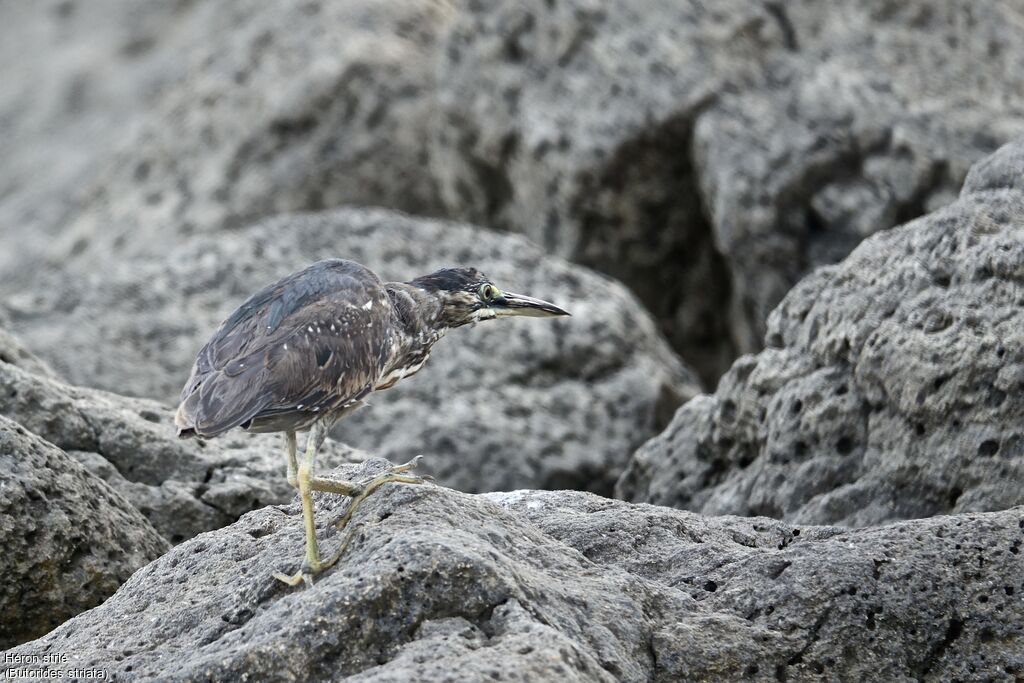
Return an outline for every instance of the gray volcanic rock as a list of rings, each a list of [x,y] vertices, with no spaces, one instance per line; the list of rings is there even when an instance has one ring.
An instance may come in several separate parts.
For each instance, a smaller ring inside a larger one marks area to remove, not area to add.
[[[712,12],[699,3],[565,3],[349,2],[227,0],[216,3],[98,1],[87,6],[70,1],[13,4],[4,10],[0,54],[11,67],[0,85],[0,120],[11,133],[0,140],[0,225],[19,249],[0,249],[0,293],[34,282],[41,264],[101,271],[108,260],[162,253],[185,235],[229,230],[274,213],[372,204],[525,232],[546,247],[625,281],[653,313],[674,345],[711,386],[739,352],[759,349],[766,314],[801,275],[817,265],[838,261],[864,236],[930,210],[953,196],[969,164],[1024,129],[1022,44],[1012,6],[956,0],[937,9],[924,0],[906,3],[717,2]]]
[[[124,393],[175,400],[197,352],[221,320],[257,289],[317,259],[342,256],[362,262],[386,279],[408,280],[446,265],[474,265],[503,288],[552,300],[572,312],[574,317],[552,321],[501,320],[455,331],[439,342],[423,372],[370,399],[370,406],[341,422],[336,432],[345,441],[398,462],[426,453],[425,467],[450,486],[473,491],[518,488],[581,488],[609,493],[631,452],[667,424],[676,407],[699,391],[698,385],[674,355],[636,299],[617,283],[544,253],[521,237],[498,234],[462,225],[411,218],[389,211],[348,209],[319,214],[283,216],[231,234],[193,238],[159,258],[135,260],[106,269],[102,276],[81,277],[65,270],[9,301],[10,317],[17,333],[72,381]]]
[[[42,0],[38,2],[5,3],[0,10],[0,63],[4,63],[4,76],[0,81],[0,119],[4,132],[0,139],[0,260],[0,273],[32,269],[49,249],[54,238],[74,216],[76,206],[101,163],[109,159],[140,119],[143,109],[162,93],[167,83],[180,77],[189,65],[182,57],[196,37],[211,27],[204,25],[212,12],[195,10],[199,4],[157,0],[143,4],[112,0]]]
[[[431,105],[433,40],[451,11],[445,4],[426,0],[321,2],[312,0],[267,3],[254,0],[232,0],[214,3],[104,3],[95,8],[75,5],[12,10],[4,31],[30,36],[12,41],[12,51],[37,52],[55,36],[65,41],[48,60],[26,59],[12,84],[0,90],[0,115],[37,123],[19,123],[13,170],[35,171],[23,193],[0,205],[0,225],[20,239],[20,260],[0,258],[0,266],[27,282],[39,264],[41,250],[54,266],[77,262],[96,270],[111,254],[124,259],[140,252],[156,254],[185,235],[231,228],[268,214],[349,204],[380,204],[424,214],[438,213],[441,205],[425,160]],[[54,172],[41,165],[59,156],[46,136],[56,128],[58,143],[78,150]],[[49,100],[75,97],[64,112]],[[23,183],[14,172],[10,183]],[[104,85],[110,79],[123,87]]]
[[[438,96],[441,119],[435,131],[431,156],[449,213],[472,222],[524,233],[551,251],[609,273],[629,285],[656,317],[686,360],[712,382],[734,356],[727,323],[728,276],[702,212],[696,174],[689,151],[694,117],[708,103],[735,57],[722,51],[729,26],[768,17],[764,10],[742,2],[718,3],[723,9],[710,14],[671,0],[644,3],[530,2],[510,3],[482,0],[458,15],[445,36]]]
[[[276,435],[250,435],[239,433],[209,443],[176,439],[171,410],[153,401],[127,398],[95,390],[70,386],[57,380],[0,361],[0,414],[63,450],[135,506],[164,537],[175,543],[234,521],[245,512],[271,504],[289,501],[295,493],[286,480],[284,440]],[[327,442],[320,459],[324,466],[336,465],[364,457],[339,443]]]
[[[54,376],[54,372],[49,366],[30,351],[17,339],[0,326],[0,363],[15,365],[32,373],[52,377]]]
[[[739,349],[749,352],[760,348],[768,315],[803,275],[819,265],[839,262],[865,237],[939,208],[955,198],[970,166],[1008,141],[1024,134],[1024,35],[1016,27],[1020,8],[993,5],[983,9],[969,0],[957,0],[937,6],[924,0],[902,3],[853,2],[839,5],[802,1],[764,4],[780,23],[790,53],[766,60],[765,85],[747,90],[727,91],[695,124],[693,154],[700,173],[701,192],[718,248],[727,256],[734,290],[732,319]]]
[[[876,524],[888,520],[955,512],[1002,509],[1024,503],[1024,287],[1024,192],[1007,163],[1023,158],[1017,143],[975,168],[960,200],[911,224],[871,237],[840,265],[820,269],[803,280],[770,317],[766,351],[738,359],[713,396],[701,397],[680,408],[668,430],[638,450],[616,489],[626,499],[687,508],[710,514],[762,514],[802,523]]]
[[[25,430],[22,426],[0,415],[0,548],[0,649],[42,635],[69,618],[102,602],[138,568],[163,554],[168,544],[127,501],[57,448]]]
[[[760,349],[766,316],[804,272],[841,259],[865,236],[913,218],[953,199],[970,164],[1024,131],[1024,49],[1017,7],[957,0],[936,7],[932,2],[715,2],[713,8],[694,2],[504,2],[481,0],[456,17],[446,37],[438,89],[441,115],[431,152],[449,211],[457,217],[525,233],[560,254],[614,275],[632,288],[659,319],[674,345],[710,385],[737,354]]]
[[[842,680],[967,679],[1020,675],[1024,668],[1021,618],[1023,510],[938,518],[861,531],[794,527],[767,519],[706,518],[670,509],[631,505],[574,492],[468,495],[437,487],[391,485],[370,498],[355,516],[351,540],[339,564],[316,579],[313,588],[291,589],[271,578],[271,571],[295,568],[303,548],[299,505],[254,511],[231,526],[186,542],[135,574],[110,601],[10,653],[25,658],[57,651],[69,653],[68,667],[100,668],[124,680],[279,680],[444,681],[449,680],[568,681],[803,680],[823,676]],[[332,551],[349,532],[329,531],[344,508],[343,498],[326,497],[318,507],[323,545]],[[348,477],[364,476],[381,463],[370,463]]]
[[[961,192],[967,194],[989,190],[1010,189],[1024,192],[1024,138],[1007,144],[1003,146],[993,154],[973,166],[968,174]]]

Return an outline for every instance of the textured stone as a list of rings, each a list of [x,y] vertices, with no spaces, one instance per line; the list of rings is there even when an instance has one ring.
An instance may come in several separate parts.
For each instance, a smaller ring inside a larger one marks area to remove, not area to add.
[[[371,204],[524,232],[549,249],[621,279],[647,304],[674,345],[711,388],[738,352],[760,349],[766,315],[804,272],[841,259],[865,236],[932,210],[954,196],[969,165],[1024,130],[1022,42],[1013,5],[862,0],[838,5],[807,2],[644,3],[544,2],[290,2],[148,3],[144,9],[115,0],[92,3],[25,3],[5,15],[3,53],[15,67],[0,88],[0,115],[13,132],[0,142],[0,223],[18,236],[18,250],[0,249],[0,294],[33,282],[41,263],[99,271],[107,259],[163,253],[184,235],[228,230],[274,213]]]
[[[144,517],[117,493],[56,447],[30,433],[16,423],[0,415],[0,548],[0,649],[37,637],[73,616],[102,602],[138,568],[161,555],[168,545]]]
[[[190,64],[183,56],[197,37],[210,28],[203,23],[214,12],[194,11],[198,4],[159,0],[143,4],[112,0],[42,0],[5,4],[0,32],[0,62],[6,66],[0,84],[0,117],[4,130],[0,143],[0,255],[0,289],[15,272],[29,273],[51,248],[55,237],[74,219],[79,202],[93,181],[99,165],[110,158],[137,124],[145,107],[162,94],[167,83],[181,77]]]
[[[961,193],[966,194],[988,190],[1009,189],[1020,191],[1024,191],[1024,175],[1021,171],[1024,167],[1024,140],[1017,140],[1003,146],[993,154],[973,166],[968,174],[963,187]]]
[[[770,318],[766,351],[738,359],[713,396],[703,396],[680,408],[669,428],[636,453],[616,490],[627,499],[688,508],[711,514],[763,514],[803,523],[875,524],[888,520],[976,510],[997,510],[1024,503],[1024,332],[1024,191],[998,186],[1017,183],[1005,164],[1022,158],[1017,143],[977,166],[959,201],[909,224],[877,235],[863,243],[842,264],[820,269],[800,282]]]
[[[299,505],[255,511],[229,527],[186,542],[136,574],[111,600],[40,639],[14,649],[13,656],[68,652],[68,666],[97,667],[124,679],[211,680],[319,680],[400,681],[495,680],[644,681],[776,679],[965,680],[1020,675],[1024,668],[1021,625],[1023,511],[941,517],[856,532],[817,527],[799,528],[768,519],[702,518],[691,513],[623,503],[574,492],[522,492],[474,496],[436,487],[391,485],[369,499],[354,517],[354,535],[340,562],[306,589],[290,589],[271,578],[271,571],[293,568],[301,555],[302,527]],[[344,508],[344,499],[327,495],[317,507],[325,548],[334,550],[343,535],[329,530]]]
[[[392,389],[371,397],[370,405],[341,422],[336,432],[345,442],[400,462],[425,453],[424,467],[449,485],[472,491],[518,488],[581,488],[609,493],[631,452],[665,426],[677,406],[700,390],[694,378],[683,368],[636,299],[619,284],[544,253],[521,237],[494,233],[462,225],[411,218],[388,211],[351,209],[312,215],[283,216],[232,234],[193,238],[160,258],[135,260],[107,269],[101,277],[58,271],[45,283],[11,299],[9,309],[16,332],[72,381],[124,393],[175,400],[198,349],[225,316],[257,289],[320,258],[341,256],[362,262],[386,279],[407,280],[447,265],[473,265],[503,288],[545,298],[566,307],[575,317],[556,321],[502,320],[454,331],[438,344],[424,370]]]
[[[30,351],[17,339],[4,329],[0,327],[0,363],[14,365],[36,374],[54,377],[53,371],[49,366]]]
[[[523,232],[558,253],[614,275],[631,287],[658,318],[675,346],[711,387],[736,354],[760,349],[766,316],[797,280],[814,267],[839,261],[865,237],[936,208],[954,198],[970,164],[1024,131],[1024,46],[1019,29],[1019,8],[1005,4],[862,1],[841,3],[795,2],[625,2],[505,2],[481,0],[456,17],[446,37],[439,82],[440,122],[435,134],[432,156],[449,212],[474,222]]]
[[[151,400],[127,398],[95,390],[70,386],[52,377],[37,374],[0,361],[0,415],[16,421],[26,429],[63,450],[135,506],[164,537],[175,543],[205,531],[227,525],[244,513],[269,504],[287,501],[295,494],[285,478],[284,440],[276,435],[250,435],[239,433],[209,443],[177,440],[170,409]],[[335,441],[325,444],[320,460],[327,467],[363,457]]]
[[[539,2],[507,3],[483,0],[457,16],[445,38],[438,97],[441,119],[434,135],[432,159],[450,213],[482,225],[522,232],[557,253],[609,273],[628,284],[655,315],[683,355],[711,381],[734,355],[723,315],[728,301],[728,277],[702,214],[697,178],[689,150],[694,117],[712,96],[726,70],[739,63],[721,47],[738,43],[729,25],[767,16],[760,8],[731,0],[714,13],[669,0],[645,3]]]
[[[69,3],[67,11],[44,6],[14,12],[8,31],[38,36],[45,45],[53,34],[70,37],[67,46],[55,45],[52,57],[31,40],[16,39],[11,50],[48,55],[48,60],[27,59],[14,82],[0,92],[0,110],[21,121],[39,113],[40,124],[18,124],[25,144],[10,143],[24,163],[13,168],[33,171],[25,191],[0,208],[0,221],[24,234],[20,260],[0,258],[0,268],[12,270],[10,277],[29,281],[42,256],[66,268],[72,261],[97,270],[110,255],[125,259],[141,252],[157,255],[185,235],[233,228],[269,214],[350,204],[380,204],[423,214],[437,213],[441,206],[425,158],[433,76],[431,54],[434,37],[451,12],[444,3],[421,0],[339,2],[233,0],[215,3],[147,3],[145,10],[126,2],[107,2],[95,8]],[[46,138],[51,129],[60,130],[55,143],[80,150],[53,171],[42,165],[64,155]],[[55,109],[49,98],[70,97],[77,96],[67,111]],[[43,82],[44,93],[21,97]],[[22,183],[13,172],[11,183]]]

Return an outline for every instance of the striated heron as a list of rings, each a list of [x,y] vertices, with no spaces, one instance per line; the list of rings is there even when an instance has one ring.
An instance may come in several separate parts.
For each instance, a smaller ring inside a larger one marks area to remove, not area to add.
[[[304,564],[294,576],[274,575],[292,586],[335,564],[344,547],[328,560],[321,559],[315,534],[312,491],[330,492],[354,497],[343,520],[349,520],[356,507],[377,488],[389,482],[422,483],[424,479],[408,474],[420,457],[360,483],[314,476],[314,459],[333,423],[360,405],[371,392],[386,389],[423,368],[433,345],[448,329],[483,320],[507,316],[548,317],[570,315],[553,304],[522,295],[503,292],[473,268],[447,268],[408,282],[383,282],[372,271],[354,261],[331,259],[316,263],[269,286],[252,296],[225,320],[208,343],[200,350],[182,394],[175,420],[179,437],[214,437],[236,427],[253,432],[282,432],[286,435],[288,483],[300,490],[307,548]],[[297,432],[309,430],[302,464],[297,462]]]

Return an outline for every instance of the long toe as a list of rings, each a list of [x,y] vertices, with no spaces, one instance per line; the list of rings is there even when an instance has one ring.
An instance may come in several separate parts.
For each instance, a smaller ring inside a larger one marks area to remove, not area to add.
[[[355,491],[352,495],[354,500],[360,501],[368,496],[385,484],[392,483],[423,484],[432,479],[432,477],[408,474],[403,474],[408,470],[394,470],[392,469],[357,482]]]
[[[280,572],[274,572],[273,577],[278,580],[288,585],[293,587],[304,581],[306,575],[301,571],[293,575],[289,576]]]
[[[337,561],[337,557],[333,557],[328,563],[318,562],[316,567],[311,567],[308,562],[304,562],[302,567],[296,574],[289,576],[281,572],[275,572],[273,575],[276,579],[294,587],[304,582],[307,587],[313,586],[313,577],[331,566]]]
[[[419,462],[425,457],[421,454],[416,456],[408,462],[401,465],[393,466],[389,468],[389,472],[394,473],[402,473],[410,471],[418,466]]]
[[[352,518],[355,512],[368,497],[383,485],[390,483],[421,484],[427,483],[425,479],[419,476],[396,473],[392,471],[388,471],[356,484],[358,493],[354,495],[348,508],[344,514],[335,524],[336,528],[344,528]]]

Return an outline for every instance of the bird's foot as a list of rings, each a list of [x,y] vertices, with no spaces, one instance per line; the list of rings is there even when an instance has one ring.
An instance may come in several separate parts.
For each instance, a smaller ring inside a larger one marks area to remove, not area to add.
[[[311,482],[313,490],[322,490],[352,496],[352,500],[345,513],[334,525],[341,530],[348,525],[359,506],[375,491],[382,486],[389,483],[422,484],[430,482],[430,477],[405,474],[418,465],[423,456],[419,455],[407,463],[392,467],[380,474],[369,478],[355,484],[315,478]],[[312,562],[308,557],[299,572],[290,576],[280,572],[274,572],[273,577],[292,587],[303,583],[308,587],[313,586],[313,577],[336,564],[353,538],[354,532],[349,532],[337,550],[328,560],[320,561],[317,556]]]
[[[418,456],[410,462],[391,469],[381,474],[356,484],[357,491],[344,515],[335,524],[336,528],[343,529],[349,524],[356,510],[375,490],[388,483],[423,484],[428,483],[429,477],[401,474],[416,466],[422,456]],[[348,532],[337,551],[326,561],[320,565],[324,569],[334,565],[344,553],[358,529],[353,529]]]
[[[431,478],[412,475],[402,474],[415,467],[422,456],[418,456],[406,464],[394,467],[383,473],[357,483],[352,501],[344,514],[334,525],[338,528],[343,528],[349,523],[358,507],[375,491],[382,486],[389,483],[424,484],[429,482]]]
[[[289,576],[281,572],[274,572],[273,577],[286,584],[293,587],[303,583],[308,587],[312,587],[313,583],[313,577],[334,565],[340,557],[341,553],[340,551],[325,562],[318,561],[315,565],[311,565],[308,561],[304,562],[302,567],[296,574]],[[343,546],[347,545],[347,539]]]
[[[424,457],[422,454],[416,456],[408,462],[401,465],[393,466],[387,471],[397,474],[408,472],[417,467],[419,463]]]
[[[296,586],[303,582],[308,587],[312,587],[313,583],[313,578],[317,575],[330,568],[336,563],[351,540],[351,536],[345,538],[337,552],[333,556],[326,560],[320,560],[318,556],[312,563],[308,558],[304,561],[300,570],[296,574],[289,576],[281,572],[274,572],[273,577],[290,586]]]
[[[310,488],[314,491],[326,492],[356,497],[365,491],[366,487],[373,483],[379,477],[371,477],[356,483],[320,477],[311,477],[310,482]],[[410,461],[404,464],[390,467],[386,470],[386,474],[402,474],[408,472],[416,467],[424,456],[418,455]],[[405,483],[421,483],[425,481],[432,481],[432,477],[425,475],[421,477],[409,477],[419,481],[410,481]]]
[[[394,482],[419,484],[433,482],[434,478],[429,475],[415,475],[407,474],[417,467],[424,456],[420,454],[404,464],[391,466],[382,474],[367,478],[357,483],[360,491],[368,494],[366,487],[372,486],[376,488],[385,483]]]
[[[303,582],[308,586],[312,586],[312,575],[308,573],[304,570],[300,570],[299,572],[291,576],[289,576],[281,572],[274,572],[272,577],[290,586],[294,587]]]

